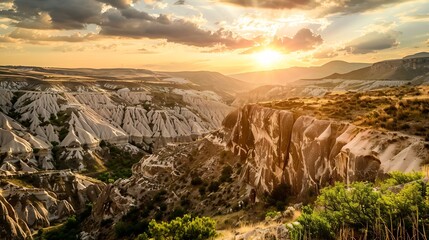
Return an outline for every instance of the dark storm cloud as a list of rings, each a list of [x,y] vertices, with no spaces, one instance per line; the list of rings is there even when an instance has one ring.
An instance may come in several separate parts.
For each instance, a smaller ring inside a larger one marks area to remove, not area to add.
[[[0,16],[10,18],[18,21],[18,27],[37,28],[70,29],[83,29],[87,24],[94,23],[98,23],[100,14],[102,7],[102,3],[92,0],[64,0],[60,1],[56,0],[13,0],[13,9],[4,10],[0,11]],[[50,19],[50,25],[47,25],[40,22],[43,14],[49,15]]]
[[[233,33],[221,29],[214,32],[202,29],[194,23],[184,19],[171,19],[167,16],[162,14],[156,17],[153,17],[145,13],[134,10],[132,12],[128,10],[124,11],[120,11],[115,9],[111,9],[103,14],[103,20],[101,24],[101,29],[100,34],[104,35],[124,37],[135,38],[165,39],[170,42],[178,43],[188,45],[202,47],[209,47],[218,45],[222,45],[231,48],[241,48],[253,46],[253,42],[242,38],[236,37]]]
[[[311,30],[306,28],[301,28],[292,38],[286,37],[276,38],[266,46],[261,46],[252,48],[244,52],[245,54],[259,51],[264,48],[268,47],[277,49],[277,50],[285,52],[289,52],[304,51],[313,49],[317,46],[323,43],[323,39],[319,34],[314,34]]]
[[[362,54],[374,52],[381,50],[395,47],[399,45],[397,38],[398,32],[388,32],[384,33],[378,32],[370,32],[360,37],[355,39],[348,43],[344,49],[347,52],[353,54]]]
[[[0,17],[5,17],[15,20],[15,25],[18,29],[85,29],[88,24],[97,24],[101,29],[99,35],[132,38],[164,39],[170,42],[200,47],[206,47],[221,46],[227,49],[245,48],[253,46],[254,42],[237,36],[231,32],[223,29],[212,31],[203,28],[189,20],[161,14],[159,15],[151,15],[145,12],[133,8],[130,4],[139,0],[42,0],[14,0],[12,9],[0,10]],[[27,31],[14,31],[9,37],[22,40],[34,42],[47,41],[57,41],[74,42],[85,41],[95,39],[94,35],[87,37],[86,35],[62,36],[49,36],[35,32]],[[103,4],[108,4],[114,7],[103,13],[102,13]]]
[[[318,0],[217,0],[221,2],[225,2],[245,7],[267,8],[272,9],[292,9],[296,8],[303,9],[314,9],[317,11],[321,11],[326,14],[333,14],[338,13],[347,14],[363,12],[370,10],[376,9],[391,4],[405,2],[414,0],[368,0],[364,1],[360,0],[332,0],[328,1]]]

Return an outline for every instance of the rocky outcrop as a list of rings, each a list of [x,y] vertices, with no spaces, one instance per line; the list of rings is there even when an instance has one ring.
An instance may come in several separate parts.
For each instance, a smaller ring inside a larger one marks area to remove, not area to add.
[[[27,225],[23,220],[19,218],[13,207],[8,203],[4,197],[0,195],[0,238],[3,239],[17,240],[24,239],[32,239],[31,232]]]
[[[81,212],[85,207],[87,203],[95,202],[104,187],[104,184],[84,176],[67,171],[51,171],[46,173],[40,172],[9,176],[1,179],[0,186],[0,202],[6,207],[3,207],[3,218],[10,226],[17,230],[4,230],[7,232],[15,232],[16,239],[27,239],[21,232],[31,232],[27,229],[35,230],[49,226],[53,223],[62,221],[73,214]],[[22,227],[21,231],[17,226]],[[5,238],[9,240],[14,238]],[[0,229],[3,230],[3,225]]]
[[[242,180],[254,186],[259,192],[270,191],[280,183],[288,183],[295,195],[306,196],[316,193],[322,187],[335,181],[374,180],[378,174],[397,170],[407,172],[420,170],[421,163],[429,160],[428,150],[423,139],[398,133],[377,131],[377,130],[361,128],[348,123],[339,122],[331,120],[320,120],[310,116],[300,116],[285,110],[277,110],[255,105],[248,105],[230,114],[224,121],[225,131],[230,133],[227,139],[227,147],[240,157],[245,166],[242,175]]]
[[[224,151],[224,145],[219,142],[219,138],[207,136],[203,139],[188,143],[179,144],[174,146],[170,145],[158,150],[152,155],[142,158],[139,163],[135,164],[132,169],[132,176],[127,179],[120,179],[107,186],[99,196],[97,201],[94,205],[92,214],[86,221],[83,228],[85,239],[117,239],[113,228],[114,224],[127,218],[129,212],[133,212],[137,209],[143,214],[149,214],[143,218],[150,219],[162,213],[166,217],[177,209],[185,208],[187,212],[210,216],[216,213],[231,213],[233,208],[239,209],[244,206],[243,200],[247,201],[250,188],[238,181],[240,166],[238,157],[228,151]],[[233,170],[229,180],[225,179],[220,183],[221,173],[226,166],[231,166]],[[212,183],[216,183],[216,189],[209,190]],[[167,209],[161,210],[162,205],[168,205]],[[200,183],[196,183],[191,180],[200,179]]]
[[[54,169],[56,165],[61,164],[73,169],[82,170],[88,169],[87,163],[97,159],[93,155],[94,150],[98,149],[100,142],[104,141],[116,145],[135,144],[150,152],[171,142],[189,142],[197,139],[220,127],[223,119],[233,108],[225,104],[217,93],[206,90],[197,90],[186,87],[165,85],[164,81],[160,86],[141,83],[133,84],[133,88],[121,88],[117,85],[88,83],[80,82],[74,83],[77,92],[68,88],[68,83],[55,83],[51,88],[42,90],[41,85],[51,83],[40,81],[40,85],[31,90],[22,90],[23,85],[6,85],[17,88],[12,90],[0,88],[2,95],[0,99],[0,154],[7,153],[8,160],[21,160],[32,167],[45,170]],[[10,174],[12,161],[6,166],[4,162],[0,168],[7,171],[0,171],[0,174]],[[53,147],[58,146],[54,154]],[[57,155],[59,147],[62,153]],[[58,156],[62,159],[53,159]],[[19,166],[14,167],[19,170]]]

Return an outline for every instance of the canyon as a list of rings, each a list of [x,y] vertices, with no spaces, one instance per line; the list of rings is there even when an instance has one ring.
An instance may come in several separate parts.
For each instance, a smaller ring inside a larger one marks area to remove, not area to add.
[[[279,186],[287,186],[287,195],[297,203],[307,202],[319,194],[321,189],[338,181],[349,184],[355,181],[375,181],[394,171],[407,172],[420,171],[429,161],[429,147],[427,131],[428,104],[429,94],[426,58],[408,59],[378,63],[356,71],[368,71],[375,79],[350,79],[354,72],[345,74],[343,78],[330,77],[323,79],[303,80],[291,86],[264,86],[249,92],[243,86],[243,82],[212,72],[183,72],[171,73],[129,69],[65,69],[26,67],[0,67],[0,188],[1,238],[12,239],[32,238],[37,231],[65,222],[70,216],[86,214],[79,229],[81,239],[117,239],[116,227],[135,224],[145,226],[147,219],[170,219],[186,212],[212,217],[229,216],[240,211],[242,216],[221,221],[231,224],[256,221],[255,213],[243,210],[258,203],[263,204]],[[418,69],[418,75],[405,79],[396,79],[403,69]],[[114,163],[119,158],[131,167],[118,166],[123,162]],[[212,87],[210,81],[220,81],[219,87]],[[397,80],[379,79],[389,74]],[[117,169],[122,175],[110,174]],[[254,203],[250,196],[255,193]]]

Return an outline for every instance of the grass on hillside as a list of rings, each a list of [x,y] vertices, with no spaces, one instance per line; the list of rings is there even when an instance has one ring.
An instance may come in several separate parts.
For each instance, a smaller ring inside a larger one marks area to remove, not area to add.
[[[322,97],[314,97],[292,98],[286,100],[264,103],[261,105],[278,109],[285,109],[294,112],[297,116],[302,115],[308,115],[317,117],[321,119],[332,119],[350,122],[356,125],[401,132],[412,135],[421,136],[429,140],[429,87],[415,87],[407,86],[364,92],[331,93]]]

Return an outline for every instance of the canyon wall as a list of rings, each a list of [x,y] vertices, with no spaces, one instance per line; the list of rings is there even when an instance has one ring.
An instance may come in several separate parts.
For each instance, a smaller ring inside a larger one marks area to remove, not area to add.
[[[0,178],[0,226],[0,239],[32,239],[31,232],[39,229],[48,227],[56,223],[63,221],[72,215],[82,212],[85,208],[87,203],[95,202],[104,188],[105,184],[79,174],[66,170],[56,171],[16,174]]]
[[[390,171],[400,171],[407,172],[420,170],[422,163],[429,161],[428,147],[422,138],[391,132],[386,132],[358,127],[348,123],[331,120],[320,120],[310,116],[300,116],[286,110],[278,110],[255,105],[246,105],[226,117],[223,124],[228,148],[239,156],[244,166],[242,174],[242,180],[251,185],[260,193],[269,192],[280,183],[286,183],[290,186],[293,193],[299,196],[307,196],[317,193],[320,188],[336,181],[374,180],[377,176]]]

